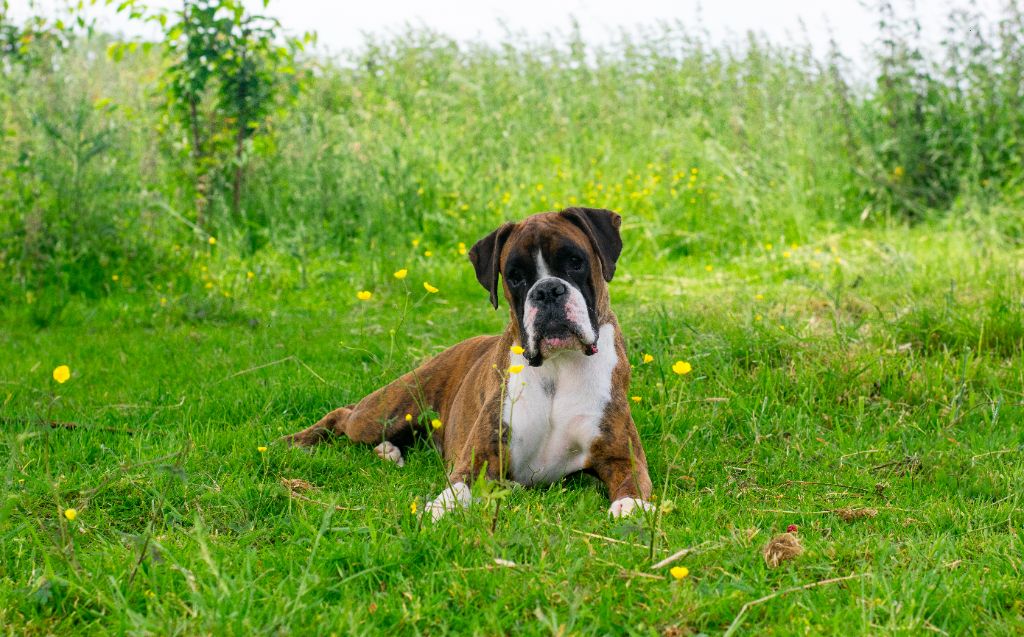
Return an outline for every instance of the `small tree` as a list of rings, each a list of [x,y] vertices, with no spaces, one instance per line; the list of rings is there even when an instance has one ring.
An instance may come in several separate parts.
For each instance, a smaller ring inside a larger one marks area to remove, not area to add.
[[[289,89],[293,96],[298,90],[293,63],[296,55],[315,36],[306,34],[300,38],[279,37],[280,25],[277,20],[266,16],[248,14],[240,2],[233,0],[184,0],[180,10],[147,18],[158,21],[164,33],[163,50],[168,62],[161,85],[166,97],[169,115],[187,132],[185,147],[191,162],[197,225],[205,228],[210,189],[215,184],[230,183],[232,215],[241,218],[241,199],[251,139],[263,129],[276,100]],[[113,57],[123,55],[125,44],[113,48]],[[124,4],[119,10],[125,10],[133,5]]]

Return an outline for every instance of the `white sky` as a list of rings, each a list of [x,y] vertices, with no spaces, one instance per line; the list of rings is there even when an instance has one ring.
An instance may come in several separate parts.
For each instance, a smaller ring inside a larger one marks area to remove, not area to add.
[[[587,42],[603,43],[612,39],[621,29],[654,24],[661,20],[679,21],[695,29],[702,25],[716,42],[738,37],[753,29],[778,42],[809,40],[819,55],[827,50],[830,28],[844,53],[855,60],[863,59],[864,44],[874,39],[877,16],[863,5],[863,0],[721,0],[715,1],[685,0],[423,0],[274,0],[266,12],[278,18],[287,30],[297,33],[313,30],[319,34],[320,48],[329,54],[360,46],[365,33],[385,34],[403,30],[406,25],[425,25],[461,40],[499,41],[507,29],[533,36],[567,31],[575,17]],[[953,6],[965,6],[966,0],[916,0],[916,14],[922,18],[926,41],[939,42],[945,17]],[[135,36],[154,34],[114,13],[114,8],[101,6],[91,9],[103,29]],[[16,20],[30,13],[30,0],[11,0],[11,11]],[[62,0],[37,0],[35,10],[52,16]],[[178,0],[141,0],[150,7],[179,7]],[[976,0],[979,6],[994,14],[1000,0]],[[260,0],[243,0],[245,5],[257,13],[262,9]],[[912,0],[894,0],[905,10]]]

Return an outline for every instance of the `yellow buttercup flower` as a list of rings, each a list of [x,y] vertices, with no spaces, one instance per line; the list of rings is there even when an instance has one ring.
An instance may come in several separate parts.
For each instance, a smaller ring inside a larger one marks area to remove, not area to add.
[[[638,403],[642,401],[642,397],[640,396],[632,396],[631,399],[633,402]]]
[[[267,452],[268,448],[267,446],[257,446],[257,451],[262,454]]]
[[[359,300],[366,301],[370,300],[372,296],[372,292],[364,290],[357,292],[357,297]]]
[[[431,424],[432,428],[436,430],[441,428],[443,424],[441,420],[436,418],[431,420]]]
[[[406,278],[407,274],[408,274],[408,270],[404,268],[398,270],[393,273],[394,278],[401,280]]]
[[[513,345],[510,349],[511,352],[518,355],[522,355],[525,351],[521,346],[517,345]]]
[[[681,361],[681,360],[675,362],[672,366],[672,371],[679,375],[684,375],[690,373],[692,370],[692,366],[689,362]]]
[[[76,509],[72,508],[69,508],[64,511],[64,515],[67,520],[72,521],[76,519],[77,513]]]
[[[217,239],[215,237],[211,236],[208,239],[209,246],[210,245],[216,245],[217,241]]]
[[[70,368],[66,365],[60,365],[53,370],[52,375],[55,381],[61,384],[65,383],[70,377]]]
[[[762,294],[757,294],[754,296],[755,300],[756,300],[760,301],[764,299],[764,295]]]
[[[204,287],[207,289],[212,289],[214,286],[212,282],[207,282]]]
[[[645,364],[652,362],[655,359],[652,355],[645,353],[642,358],[642,362]]]
[[[250,280],[254,278],[255,276],[254,272],[250,271],[248,271],[246,277]]]
[[[681,580],[689,575],[689,569],[684,566],[677,566],[670,569],[670,575],[677,580]]]
[[[415,515],[417,512],[417,503],[415,500],[411,502],[410,507],[410,511],[411,515]]]
[[[791,253],[788,251],[784,251],[782,254],[783,258],[787,258],[787,259],[791,257]]]
[[[420,239],[418,238],[416,238],[412,240],[412,245],[413,247],[417,247],[419,245],[420,241]]]
[[[429,293],[436,293],[440,290],[429,283],[424,281],[423,285],[424,289]]]
[[[411,413],[407,413],[406,415],[405,413],[405,421],[407,422],[411,422],[413,419]]]
[[[705,268],[706,271],[710,272],[713,270],[713,266],[711,265],[706,265]]]
[[[762,315],[758,314],[754,316],[754,320],[757,322],[763,321],[761,320],[763,319]]]
[[[117,282],[119,279],[119,275],[115,274],[111,276],[111,279],[112,281]]]
[[[764,244],[764,249],[767,251],[772,251],[773,249],[773,244],[771,243],[768,243]]]
[[[519,374],[524,369],[524,365],[518,364],[520,365],[511,365],[508,369],[509,374]]]
[[[458,251],[459,255],[464,255],[467,253],[467,249],[465,243],[459,241],[458,246]]]
[[[424,256],[430,258],[428,257],[432,257],[433,254],[432,251],[428,250],[424,252]]]

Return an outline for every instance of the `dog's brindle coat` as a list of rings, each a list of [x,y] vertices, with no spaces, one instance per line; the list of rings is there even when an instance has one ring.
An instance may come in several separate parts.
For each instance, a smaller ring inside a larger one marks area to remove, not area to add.
[[[359,443],[376,444],[377,454],[402,464],[401,449],[412,442],[422,408],[437,410],[444,427],[429,433],[450,469],[450,487],[433,503],[435,518],[458,501],[468,503],[468,484],[484,467],[489,478],[507,477],[517,448],[509,444],[508,397],[502,389],[511,359],[524,360],[532,367],[542,366],[546,360],[587,370],[584,357],[597,354],[597,335],[606,333],[615,353],[605,352],[605,361],[612,361],[610,387],[602,413],[596,415],[588,447],[565,472],[581,469],[595,474],[607,487],[613,515],[628,514],[637,506],[646,507],[651,490],[645,457],[630,411],[627,397],[630,369],[620,328],[610,306],[607,284],[612,279],[621,247],[619,215],[607,210],[571,208],[558,212],[536,214],[518,223],[506,223],[475,244],[469,254],[480,283],[489,291],[491,303],[498,308],[499,275],[503,282],[502,292],[511,309],[509,325],[502,335],[475,337],[459,343],[353,405],[337,408],[312,426],[284,439],[301,446],[315,445],[333,434],[342,434]],[[586,302],[586,317],[576,316],[575,322],[553,319],[538,300],[538,278],[548,287],[554,279],[575,287]],[[545,422],[535,423],[529,433],[554,425],[555,419],[578,418],[573,414],[545,413]],[[498,434],[503,394],[506,401],[501,443]],[[514,344],[526,349],[522,357],[509,353]],[[513,479],[530,484],[533,480],[512,474]],[[526,410],[528,405],[512,405],[512,409]],[[554,480],[565,474],[556,470]],[[574,350],[563,347],[570,341]]]

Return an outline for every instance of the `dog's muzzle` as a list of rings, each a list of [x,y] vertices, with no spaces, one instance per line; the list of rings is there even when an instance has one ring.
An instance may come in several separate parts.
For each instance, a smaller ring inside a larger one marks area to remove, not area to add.
[[[556,277],[549,277],[536,282],[528,293],[526,303],[526,329],[529,343],[527,359],[531,366],[540,366],[546,353],[579,347],[588,356],[597,353],[596,341],[582,294],[565,281]]]

